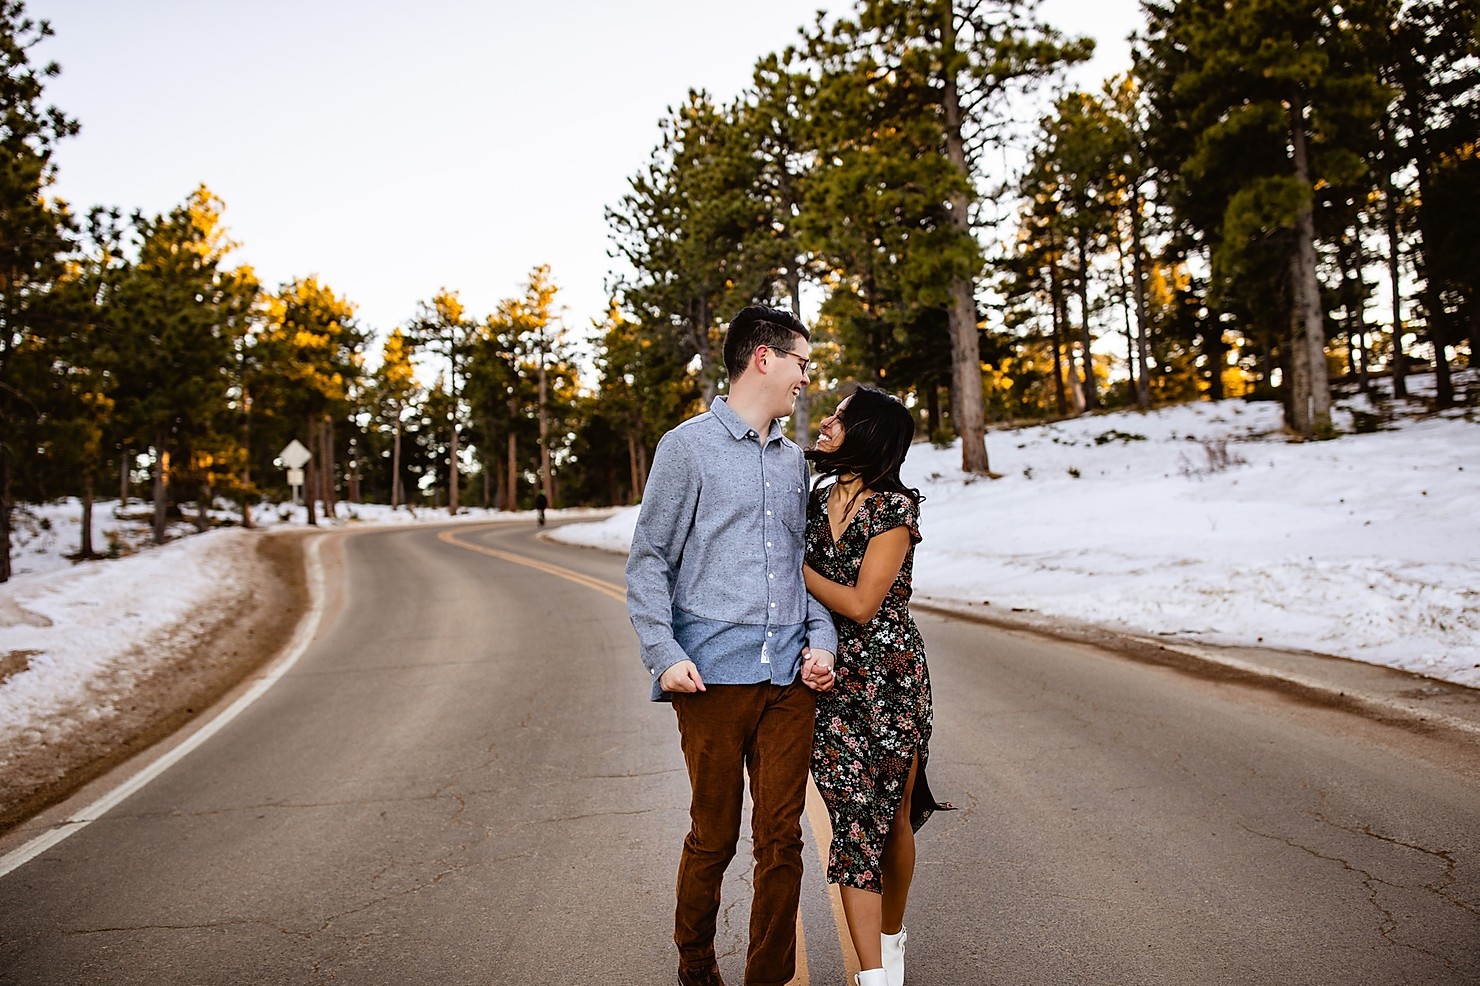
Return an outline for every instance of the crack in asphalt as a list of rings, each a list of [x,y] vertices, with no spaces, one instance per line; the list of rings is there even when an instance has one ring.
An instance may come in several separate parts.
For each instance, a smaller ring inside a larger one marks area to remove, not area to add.
[[[55,933],[62,937],[76,937],[109,934],[149,932],[150,931],[186,931],[241,927],[258,927],[267,929],[289,937],[295,937],[310,940],[314,937],[312,933],[287,929],[269,922],[260,920],[235,919],[229,920],[183,924],[151,924],[127,926],[111,926],[83,929],[64,929]]]
[[[668,769],[622,773],[578,775],[577,779],[587,780],[606,779],[633,779],[659,776],[677,773],[686,773],[685,768],[677,767]]]
[[[1382,916],[1377,929],[1381,937],[1391,946],[1407,949],[1440,961],[1448,970],[1457,971],[1457,967],[1450,958],[1431,949],[1398,940],[1395,935],[1399,927],[1398,918],[1380,902],[1380,885],[1399,890],[1412,890],[1412,887],[1385,880],[1343,858],[1318,851],[1291,838],[1265,833],[1240,822],[1240,827],[1252,835],[1282,843],[1291,848],[1300,850],[1318,859],[1339,864],[1347,871],[1358,875],[1367,891],[1369,904]],[[1350,834],[1372,835],[1335,824],[1316,816],[1319,821]],[[1394,840],[1371,836],[1386,842],[1402,845]],[[1433,891],[1432,887],[1425,883],[1423,889]]]
[[[1369,838],[1435,858],[1444,864],[1439,884],[1426,883],[1424,887],[1462,910],[1472,914],[1480,915],[1480,904],[1457,898],[1451,892],[1458,879],[1457,874],[1458,861],[1451,851],[1431,849],[1374,831],[1367,825],[1357,828],[1342,825],[1318,813],[1313,816],[1321,822],[1339,830]]]
[[[444,796],[442,790],[428,794],[366,799],[353,799],[319,802],[297,802],[285,801],[267,802],[220,808],[204,809],[188,811],[177,809],[166,811],[131,813],[114,812],[110,817],[114,819],[143,820],[163,818],[205,818],[272,809],[279,810],[295,810],[346,807],[373,807],[378,805],[405,804],[434,801]]]

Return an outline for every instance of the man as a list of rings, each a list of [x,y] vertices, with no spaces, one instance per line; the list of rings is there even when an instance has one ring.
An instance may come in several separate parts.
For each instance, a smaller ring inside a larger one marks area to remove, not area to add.
[[[681,986],[723,986],[713,946],[722,880],[739,838],[744,779],[750,777],[755,865],[745,986],[782,986],[794,977],[803,844],[801,829],[815,711],[813,691],[832,688],[836,634],[828,611],[807,595],[802,578],[808,473],[800,447],[783,437],[777,419],[790,415],[807,378],[811,333],[789,312],[757,306],[744,309],[731,321],[723,348],[730,393],[665,435],[656,450],[626,569],[629,611],[652,682],[652,699],[673,704],[691,788],[690,826],[678,869],[675,932]]]

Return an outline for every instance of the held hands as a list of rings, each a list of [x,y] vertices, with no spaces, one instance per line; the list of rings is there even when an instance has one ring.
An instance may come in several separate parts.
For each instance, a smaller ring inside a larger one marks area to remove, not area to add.
[[[832,689],[836,681],[833,667],[835,663],[835,655],[829,651],[804,648],[802,654],[803,658],[801,670],[802,681],[808,687],[818,692],[825,692]]]
[[[659,678],[659,688],[665,692],[693,693],[706,691],[705,686],[695,664],[690,660],[682,660],[667,668]]]

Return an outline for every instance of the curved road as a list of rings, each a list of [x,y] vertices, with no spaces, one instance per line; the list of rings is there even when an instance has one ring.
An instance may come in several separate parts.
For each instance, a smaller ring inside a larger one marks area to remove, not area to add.
[[[669,709],[650,704],[621,597],[621,557],[540,542],[528,524],[371,530],[326,537],[324,559],[333,590],[316,638],[288,673],[218,734],[103,817],[0,879],[0,983],[670,984],[672,879],[688,795]],[[1127,660],[1101,650],[922,614],[937,696],[932,785],[961,808],[926,827],[911,914],[911,984],[1469,984],[1480,982],[1480,758],[1475,750],[1261,692]],[[806,982],[840,984],[847,966],[811,830],[803,911]],[[733,986],[743,965],[745,866],[733,866],[721,965]]]

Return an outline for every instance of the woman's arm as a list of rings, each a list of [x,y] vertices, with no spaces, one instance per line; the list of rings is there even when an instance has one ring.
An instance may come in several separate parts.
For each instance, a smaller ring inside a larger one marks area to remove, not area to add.
[[[860,624],[866,624],[875,616],[899,573],[912,544],[911,534],[907,527],[899,525],[870,539],[855,586],[845,586],[822,577],[807,564],[803,569],[806,588],[815,598],[835,613]]]

